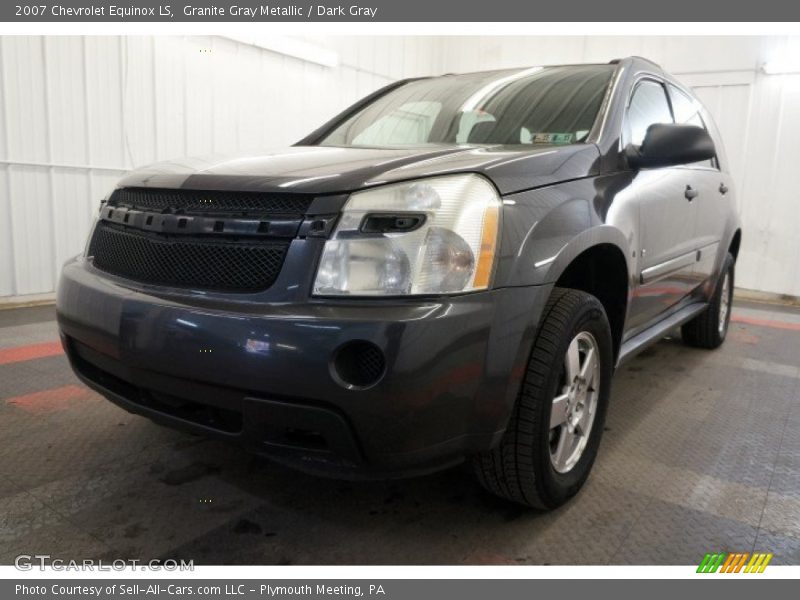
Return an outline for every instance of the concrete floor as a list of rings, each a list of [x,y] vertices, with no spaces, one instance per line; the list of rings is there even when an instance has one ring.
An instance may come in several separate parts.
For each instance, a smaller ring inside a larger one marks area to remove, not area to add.
[[[380,483],[348,483],[319,479],[290,471],[220,443],[174,432],[122,411],[79,384],[58,346],[52,306],[0,311],[0,564],[11,564],[15,555],[41,553],[64,558],[185,558],[200,564],[463,564],[698,564],[707,551],[774,552],[773,564],[800,564],[800,309],[738,303],[726,345],[714,352],[689,349],[677,339],[665,339],[616,374],[605,436],[592,476],[578,497],[558,511],[544,515],[504,503],[479,489],[466,466],[421,479]]]

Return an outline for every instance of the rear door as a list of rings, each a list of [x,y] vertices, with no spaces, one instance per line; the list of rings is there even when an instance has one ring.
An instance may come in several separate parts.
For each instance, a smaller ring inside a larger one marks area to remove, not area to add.
[[[647,325],[681,301],[693,290],[697,247],[695,220],[696,212],[694,200],[697,184],[692,170],[680,167],[644,168],[636,172],[631,191],[639,207],[640,235],[637,281],[630,304],[629,321],[633,333]],[[641,145],[648,128],[652,124],[674,122],[666,85],[656,78],[645,77],[636,83],[629,100],[623,134],[624,144]]]
[[[722,172],[720,164],[722,149],[718,147],[718,156],[712,159],[683,166],[699,193],[693,202],[696,213],[695,222],[695,235],[698,253],[693,273],[696,285],[701,283],[713,275],[718,249],[724,226],[733,185],[728,175]],[[697,101],[673,85],[668,85],[674,116],[677,123],[681,123],[695,125],[709,130],[709,124],[714,129],[711,133],[717,147],[721,142],[708,116]]]

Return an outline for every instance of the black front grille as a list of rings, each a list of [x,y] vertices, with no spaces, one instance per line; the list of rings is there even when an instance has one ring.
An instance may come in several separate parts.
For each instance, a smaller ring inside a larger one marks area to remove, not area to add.
[[[300,194],[223,191],[208,191],[177,189],[123,188],[113,192],[108,201],[108,206],[117,207],[121,206],[158,212],[169,211],[180,211],[188,214],[195,212],[232,213],[244,215],[286,215],[297,216],[305,214],[309,207],[313,198],[308,195]]]
[[[99,221],[90,244],[89,255],[93,256],[93,264],[99,269],[112,274],[149,284],[235,292],[254,292],[269,288],[277,278],[289,246],[289,241],[245,242],[234,240],[217,241],[193,237],[167,236],[123,228]]]

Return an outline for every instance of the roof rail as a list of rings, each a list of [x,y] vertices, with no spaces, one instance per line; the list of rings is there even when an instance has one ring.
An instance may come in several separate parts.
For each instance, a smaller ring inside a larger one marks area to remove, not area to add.
[[[663,69],[660,65],[653,61],[647,58],[637,55],[633,55],[625,58],[630,59],[634,59],[643,61],[648,63],[654,66],[659,69]],[[617,58],[610,61],[609,60],[609,64],[615,64],[613,65],[619,64],[622,60],[626,59]]]

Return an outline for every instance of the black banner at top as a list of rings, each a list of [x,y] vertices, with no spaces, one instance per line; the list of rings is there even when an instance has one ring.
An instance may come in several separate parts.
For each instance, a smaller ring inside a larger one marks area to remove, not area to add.
[[[784,0],[611,0],[475,0],[354,0],[344,1],[230,0],[195,0],[191,1],[157,0],[58,0],[54,1],[13,0],[0,4],[0,22],[267,22],[596,22],[787,22],[800,21],[800,3]]]

